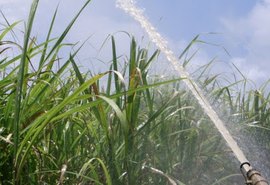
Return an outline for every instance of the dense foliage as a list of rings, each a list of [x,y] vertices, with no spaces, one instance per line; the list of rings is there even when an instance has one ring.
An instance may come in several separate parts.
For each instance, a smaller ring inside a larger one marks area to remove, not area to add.
[[[158,50],[150,53],[147,48],[138,47],[135,39],[131,37],[129,57],[117,56],[117,45],[113,35],[110,39],[112,51],[112,59],[107,70],[100,74],[82,73],[77,65],[75,58],[81,47],[71,52],[65,62],[58,52],[67,45],[63,42],[67,34],[81,12],[90,2],[88,1],[58,38],[51,38],[57,10],[54,15],[45,42],[37,43],[36,38],[31,37],[31,31],[38,2],[34,0],[25,32],[23,47],[13,41],[11,36],[18,22],[3,24],[0,34],[1,51],[0,68],[0,184],[145,184],[230,184],[242,182],[242,178],[238,170],[238,163],[233,161],[233,155],[194,99],[181,83],[183,79],[176,78],[164,79],[149,75],[148,70],[151,64],[155,62],[159,54]],[[243,85],[246,81],[233,82],[227,86],[220,82],[218,74],[213,76],[204,73],[209,66],[207,65],[198,70],[197,79],[205,90],[211,93],[210,98],[215,106],[222,105],[223,115],[228,116],[227,120],[233,122],[237,120],[238,124],[246,125],[245,131],[255,134],[260,132],[265,140],[265,148],[269,149],[269,94],[263,94],[264,88],[260,91],[246,90]],[[14,56],[10,53],[11,48],[17,48],[18,54]],[[106,84],[99,82],[103,77],[107,80]],[[184,52],[189,50],[190,44]]]

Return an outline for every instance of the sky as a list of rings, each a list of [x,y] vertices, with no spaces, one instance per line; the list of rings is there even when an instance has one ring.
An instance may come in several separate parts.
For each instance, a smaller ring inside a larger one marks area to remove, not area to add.
[[[188,0],[137,0],[137,6],[144,10],[146,16],[161,34],[165,38],[168,40],[169,45],[174,52],[178,56],[192,39],[198,34],[200,34],[200,39],[210,44],[195,44],[192,50],[201,49],[192,62],[191,69],[198,65],[202,65],[210,61],[215,58],[214,72],[231,74],[230,71],[237,72],[235,66],[249,79],[259,85],[268,80],[270,67],[268,63],[270,59],[270,0],[247,0],[243,1],[227,0],[206,0],[202,1]],[[88,6],[80,17],[67,37],[66,42],[83,42],[90,37],[79,56],[79,62],[84,68],[101,72],[106,68],[111,57],[110,42],[103,43],[109,35],[114,35],[116,39],[118,54],[128,54],[130,39],[123,31],[133,34],[140,43],[146,46],[150,42],[145,32],[136,21],[122,10],[116,7],[115,0],[93,0]],[[52,16],[57,5],[59,4],[59,9],[53,34],[57,36],[63,31],[71,19],[85,2],[84,0],[40,0],[34,27],[32,34],[41,40],[45,38]],[[29,10],[32,0],[0,0],[0,9],[11,23],[18,20],[26,21]],[[0,18],[0,22],[4,23],[3,18]],[[253,88],[258,88],[255,84]]]

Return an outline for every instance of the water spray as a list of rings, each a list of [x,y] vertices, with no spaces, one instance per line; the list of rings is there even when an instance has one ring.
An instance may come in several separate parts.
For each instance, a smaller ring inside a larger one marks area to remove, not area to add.
[[[185,84],[197,100],[200,105],[203,109],[206,114],[207,114],[218,130],[231,149],[235,156],[241,164],[241,172],[243,173],[248,185],[269,185],[266,181],[260,174],[260,173],[253,169],[249,164],[247,159],[244,154],[235,141],[227,129],[222,121],[212,107],[205,96],[203,92],[191,77],[187,71],[186,71],[182,65],[180,65],[178,59],[174,54],[169,48],[167,42],[156,30],[154,26],[150,22],[144,15],[142,10],[136,7],[134,0],[117,0],[117,6],[124,10],[127,13],[131,15],[134,19],[140,23],[141,27],[145,30],[148,35],[150,39],[161,51],[165,55],[167,59],[173,66],[175,70],[179,73],[180,77],[184,79]]]

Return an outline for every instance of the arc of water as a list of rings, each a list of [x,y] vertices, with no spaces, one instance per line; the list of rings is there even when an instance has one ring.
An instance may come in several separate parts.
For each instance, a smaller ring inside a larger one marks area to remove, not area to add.
[[[180,77],[185,79],[184,82],[196,99],[205,112],[209,117],[225,140],[240,163],[243,163],[248,161],[244,154],[225,126],[224,124],[212,107],[207,99],[204,95],[203,92],[193,80],[189,74],[183,67],[179,62],[177,58],[169,48],[167,43],[165,39],[159,34],[155,28],[150,22],[144,15],[142,10],[136,7],[136,4],[134,0],[117,0],[117,6],[124,10],[127,13],[131,15],[134,19],[140,23],[141,27],[145,30],[148,35],[150,39],[165,55],[167,59],[173,66],[178,73],[179,73]],[[250,169],[244,169],[247,171]]]

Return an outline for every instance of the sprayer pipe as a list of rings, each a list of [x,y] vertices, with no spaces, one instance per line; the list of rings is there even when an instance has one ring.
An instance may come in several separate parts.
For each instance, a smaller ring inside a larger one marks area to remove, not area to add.
[[[178,71],[181,77],[186,79],[184,81],[186,85],[190,90],[201,106],[212,121],[231,149],[234,154],[241,164],[249,163],[244,154],[235,141],[227,129],[222,121],[212,107],[205,96],[202,90],[198,86],[192,79],[189,73],[185,70],[183,66],[179,64],[178,58],[176,58],[172,51],[169,48],[165,39],[161,36],[147,19],[143,16],[143,11],[135,6],[135,2],[132,0],[117,0],[117,4],[130,15],[141,24],[142,28],[148,33],[149,37],[156,45],[167,57],[168,61],[172,63],[176,71]],[[255,184],[251,185],[268,185],[268,183],[260,178],[261,176],[257,174],[254,174],[249,177],[249,180],[253,180]],[[245,172],[249,172],[253,170],[250,165],[241,165]]]
[[[269,185],[266,179],[263,177],[261,175],[258,171],[254,170],[251,170],[247,172],[247,176],[249,180],[250,180],[252,185]]]

